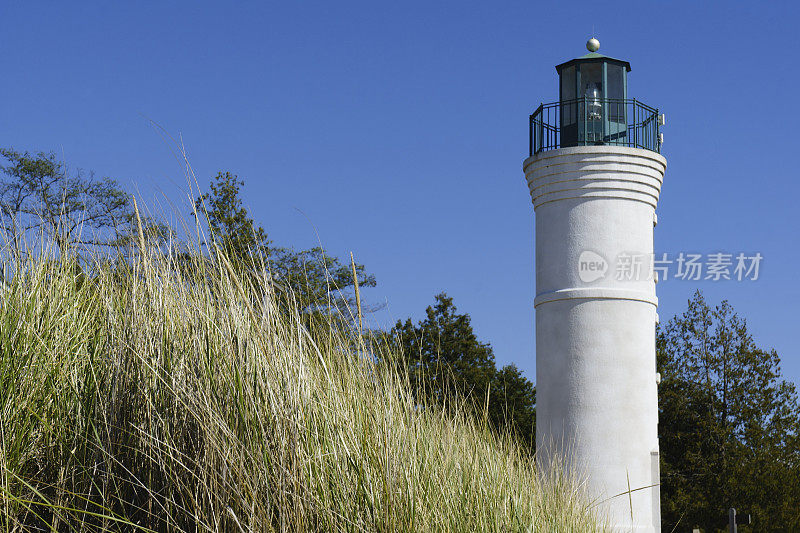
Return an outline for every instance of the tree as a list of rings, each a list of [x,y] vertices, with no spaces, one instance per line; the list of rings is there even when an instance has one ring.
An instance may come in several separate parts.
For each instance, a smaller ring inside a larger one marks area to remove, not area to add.
[[[798,442],[800,415],[795,386],[781,379],[780,360],[776,351],[758,348],[747,330],[746,321],[736,314],[727,301],[712,309],[698,291],[689,302],[687,311],[659,329],[657,335],[658,366],[662,376],[659,392],[662,501],[662,525],[667,532],[680,523],[684,530],[699,525],[705,532],[723,530],[730,506],[753,515],[756,531],[800,531],[800,449]]]
[[[33,154],[3,148],[0,153],[6,164],[0,166],[0,212],[3,228],[15,253],[19,254],[24,246],[24,240],[29,233],[42,231],[53,240],[62,254],[71,246],[82,248],[105,247],[117,248],[130,241],[135,232],[137,220],[131,197],[114,179],[108,177],[98,180],[79,171],[70,176],[63,163],[57,160],[55,154],[41,152]],[[162,238],[166,232],[165,228],[146,217],[141,217],[144,233],[149,238]]]
[[[536,400],[535,387],[513,363],[502,367],[495,374],[492,387],[494,401],[489,401],[490,415],[497,425],[512,423],[517,436],[529,450],[534,450],[535,443],[536,412],[535,408]]]
[[[269,263],[274,278],[277,282],[290,288],[302,310],[307,313],[311,312],[329,314],[335,311],[339,316],[350,317],[351,312],[356,316],[354,295],[347,289],[354,288],[353,267],[360,288],[377,286],[375,276],[367,273],[364,264],[342,264],[338,258],[327,254],[320,246],[306,250],[296,251],[292,248],[274,248]],[[379,307],[362,304],[362,312],[373,312]]]
[[[261,254],[268,255],[270,242],[264,229],[256,225],[243,206],[240,196],[240,188],[245,183],[236,176],[228,172],[219,172],[210,185],[210,191],[202,195],[195,200],[196,212],[205,218],[211,233],[218,241],[230,257],[240,260],[255,255]]]
[[[426,318],[415,326],[410,319],[397,322],[391,333],[402,349],[411,383],[419,397],[439,405],[452,405],[465,399],[481,409],[485,406],[488,418],[494,428],[501,430],[507,429],[513,431],[521,441],[533,447],[535,431],[535,388],[513,364],[497,370],[491,345],[479,342],[472,328],[469,314],[458,314],[452,298],[443,293],[435,296],[435,304],[426,308]]]
[[[328,255],[319,247],[299,251],[284,247],[273,247],[264,228],[256,223],[243,205],[240,194],[245,182],[229,172],[219,172],[210,185],[210,191],[198,197],[195,201],[196,211],[206,220],[213,239],[217,240],[228,257],[238,263],[239,267],[252,271],[263,266],[268,268],[277,287],[291,289],[293,296],[306,313],[320,313],[329,314],[335,311],[341,315],[348,316],[347,307],[353,308],[354,302],[353,296],[346,291],[355,285],[352,271],[353,265],[341,264],[338,258]],[[354,264],[359,287],[374,287],[376,283],[375,277],[367,273],[364,265]]]

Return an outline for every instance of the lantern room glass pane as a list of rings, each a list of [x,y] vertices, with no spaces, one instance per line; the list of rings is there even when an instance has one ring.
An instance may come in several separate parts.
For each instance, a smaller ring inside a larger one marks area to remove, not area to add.
[[[604,137],[604,110],[603,101],[604,95],[603,88],[603,66],[601,62],[583,63],[580,68],[580,77],[579,96],[583,99],[580,111],[580,118],[583,125],[579,134],[579,139],[591,144],[602,141]]]
[[[623,100],[625,96],[624,79],[624,68],[619,65],[607,64],[607,90],[606,97],[611,99],[608,103],[608,110],[609,120],[615,122],[624,122],[625,109]]]
[[[619,65],[607,64],[607,82],[608,84],[606,98],[623,99],[624,97],[624,78],[623,67]]]
[[[562,70],[561,77],[561,97],[562,101],[570,100],[576,98],[576,78],[575,80],[576,70],[574,66],[570,66]]]
[[[594,63],[586,63],[581,66],[581,78],[580,97],[593,97],[595,88],[599,98],[604,98],[602,78],[602,64],[598,62]]]
[[[562,113],[561,122],[565,125],[575,123],[577,111],[575,102],[576,96],[576,70],[575,66],[571,66],[562,70],[560,81],[561,85],[560,92],[562,104]]]

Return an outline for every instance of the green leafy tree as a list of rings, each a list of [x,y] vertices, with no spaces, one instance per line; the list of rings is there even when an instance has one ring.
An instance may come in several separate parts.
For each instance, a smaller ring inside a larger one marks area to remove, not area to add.
[[[212,236],[217,239],[229,256],[239,260],[259,254],[268,255],[270,242],[264,229],[254,223],[247,210],[243,205],[240,195],[240,189],[245,183],[229,172],[219,172],[210,185],[210,191],[202,195],[195,200],[196,212],[205,218]]]
[[[238,262],[240,266],[251,270],[263,267],[268,269],[275,283],[279,288],[290,289],[293,296],[307,313],[321,313],[330,314],[335,311],[341,316],[349,316],[354,305],[354,297],[351,290],[354,286],[353,265],[341,263],[337,257],[327,255],[321,247],[298,251],[291,248],[272,246],[264,228],[257,224],[243,205],[240,192],[245,182],[229,172],[220,172],[211,182],[210,191],[195,199],[196,212],[206,220],[211,233],[230,258]],[[375,277],[367,273],[363,264],[354,264],[359,287],[374,287],[376,283]],[[373,311],[372,307],[366,306],[365,311]]]
[[[334,311],[341,316],[355,318],[357,314],[355,308],[353,268],[360,288],[377,286],[375,276],[367,272],[363,264],[342,264],[338,258],[325,253],[321,246],[306,250],[296,251],[291,248],[275,248],[270,259],[270,267],[274,277],[277,282],[291,288],[301,307],[306,313],[317,312],[328,314]],[[375,311],[379,307],[362,304],[362,313]]]
[[[435,304],[426,308],[426,318],[414,326],[410,318],[404,322],[398,321],[392,331],[392,337],[396,339],[403,351],[410,379],[418,396],[439,405],[450,405],[466,400],[472,403],[481,410],[485,409],[489,420],[494,428],[512,430],[521,441],[533,446],[535,431],[535,388],[513,364],[497,370],[491,346],[478,340],[471,326],[471,320],[468,314],[459,314],[451,298],[443,293],[435,296]]]
[[[108,177],[98,180],[79,171],[70,175],[62,162],[52,153],[41,152],[34,154],[3,148],[0,152],[4,164],[0,165],[0,211],[2,227],[15,253],[19,254],[25,247],[24,242],[27,234],[43,232],[50,237],[63,254],[70,246],[85,249],[101,247],[121,248],[137,234],[138,224],[131,195],[124,191],[117,181]],[[166,228],[147,217],[140,216],[143,226],[143,234],[149,239],[163,239],[167,233]]]
[[[512,424],[515,432],[526,447],[530,450],[535,449],[536,403],[535,387],[514,364],[508,364],[496,371],[492,386],[493,395],[489,402],[490,416],[497,426]]]
[[[688,531],[696,525],[706,532],[725,530],[728,508],[733,507],[754,517],[754,531],[800,531],[800,448],[798,442],[800,415],[795,386],[781,379],[780,362],[777,352],[757,347],[747,329],[746,321],[738,316],[726,301],[712,309],[698,291],[689,302],[687,311],[657,330],[658,366],[663,378],[659,388],[659,426],[662,463],[662,520],[665,531]]]

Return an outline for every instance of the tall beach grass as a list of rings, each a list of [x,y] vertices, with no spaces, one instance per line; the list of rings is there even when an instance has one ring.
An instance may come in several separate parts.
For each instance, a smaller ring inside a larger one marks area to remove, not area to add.
[[[90,259],[79,268],[75,258],[61,256],[41,244],[34,255],[2,257],[6,278],[0,296],[0,530],[5,531],[382,531],[534,531],[583,532],[600,530],[596,516],[573,483],[555,476],[543,481],[537,474],[533,460],[509,438],[491,432],[467,404],[445,410],[417,403],[390,344],[372,342],[342,320],[311,319],[300,312],[290,293],[276,291],[267,274],[242,276],[223,255],[153,253],[140,249],[125,260]]]

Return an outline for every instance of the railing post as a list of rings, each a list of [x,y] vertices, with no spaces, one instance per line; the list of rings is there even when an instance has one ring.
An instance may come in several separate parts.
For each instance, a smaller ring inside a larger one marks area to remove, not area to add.
[[[656,152],[660,153],[661,144],[660,139],[660,130],[659,117],[659,113],[658,109],[655,109],[653,117],[654,124],[655,138],[655,142]]]
[[[543,150],[545,146],[545,118],[544,120],[545,111],[544,104],[541,104],[538,109],[537,113],[539,117],[538,129],[537,133],[538,145],[534,148],[537,153]],[[549,117],[549,110],[548,115]]]
[[[533,128],[533,119],[534,115],[532,114],[530,115],[529,116],[529,156],[533,156],[533,148],[534,144],[533,135],[534,135]]]

